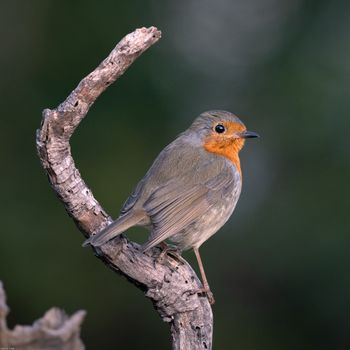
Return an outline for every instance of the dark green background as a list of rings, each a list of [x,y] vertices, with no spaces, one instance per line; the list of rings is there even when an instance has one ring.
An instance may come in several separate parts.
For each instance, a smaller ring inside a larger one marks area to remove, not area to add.
[[[163,38],[134,64],[121,79],[100,97],[72,139],[74,157],[83,176],[104,208],[115,218],[122,203],[138,180],[142,177],[159,151],[190,123],[201,112],[208,109],[226,109],[238,114],[250,129],[261,133],[262,139],[249,141],[241,156],[244,179],[242,195],[232,219],[219,233],[203,246],[202,253],[208,277],[217,301],[214,307],[215,322],[214,349],[350,349],[350,290],[349,255],[350,103],[350,1],[275,0],[129,1],[101,0],[97,2],[38,0],[26,1],[4,0],[0,2],[1,136],[1,201],[0,278],[5,284],[11,309],[10,324],[29,324],[52,306],[60,306],[70,313],[81,308],[89,311],[81,333],[87,349],[170,349],[169,332],[140,291],[110,271],[87,250],[80,248],[83,238],[51,190],[36,155],[35,134],[44,108],[57,106],[86,74],[92,70],[124,35],[138,27],[154,25],[162,30]],[[141,230],[130,234],[133,239],[146,240],[146,234]],[[195,265],[193,254],[189,252],[184,255]]]

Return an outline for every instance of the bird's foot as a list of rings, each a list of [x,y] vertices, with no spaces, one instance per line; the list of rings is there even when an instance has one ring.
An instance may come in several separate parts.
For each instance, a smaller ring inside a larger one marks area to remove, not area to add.
[[[201,288],[197,290],[196,291],[197,294],[205,294],[207,297],[210,304],[211,305],[215,304],[215,300],[213,294],[209,288],[208,288],[202,287],[204,288]]]
[[[164,241],[160,245],[161,251],[158,257],[157,258],[157,262],[159,263],[163,262],[166,255],[170,256],[171,257],[182,264],[186,263],[185,262],[181,255],[181,251],[177,248],[176,247],[167,245]]]
[[[200,295],[205,295],[207,297],[210,304],[211,305],[215,304],[215,300],[213,294],[209,288],[202,287],[202,288],[195,289],[188,291],[191,295],[197,294]]]

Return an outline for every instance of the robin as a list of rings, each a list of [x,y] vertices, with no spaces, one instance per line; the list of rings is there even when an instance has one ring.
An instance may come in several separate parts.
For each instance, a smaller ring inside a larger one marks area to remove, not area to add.
[[[228,111],[215,110],[205,112],[195,119],[191,126],[162,150],[144,177],[138,184],[124,204],[117,220],[100,232],[90,237],[83,245],[100,246],[133,226],[144,226],[151,230],[148,241],[140,247],[144,252],[157,245],[161,244],[165,245],[165,240],[170,240],[180,252],[192,248],[196,256],[202,278],[203,288],[199,292],[206,293],[210,302],[214,304],[214,299],[209,287],[199,252],[200,246],[223,226],[232,214],[240,195],[242,184],[242,175],[239,156],[240,151],[244,145],[245,139],[259,137],[255,132],[248,131],[238,117]]]

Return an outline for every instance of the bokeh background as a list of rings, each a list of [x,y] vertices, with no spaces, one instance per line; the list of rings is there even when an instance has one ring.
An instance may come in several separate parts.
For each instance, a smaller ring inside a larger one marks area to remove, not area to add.
[[[139,290],[109,270],[86,249],[80,248],[83,238],[54,195],[40,166],[35,149],[35,134],[44,108],[57,106],[86,74],[92,70],[124,35],[138,27],[154,25],[162,30],[163,38],[134,64],[121,79],[100,97],[74,136],[72,142],[74,157],[83,176],[104,208],[115,218],[122,203],[161,149],[190,124],[200,112],[210,109],[226,109],[239,115],[249,128],[260,133],[262,138],[248,143],[241,155],[245,186],[235,213],[227,225],[201,249],[209,281],[216,296],[214,349],[350,349],[350,239],[349,235],[350,123],[350,2],[343,0],[244,0],[132,1],[4,0],[0,2],[1,138],[1,201],[0,278],[5,285],[11,310],[9,325],[31,323],[53,305],[63,307],[68,313],[85,308],[88,313],[81,333],[87,349],[169,349],[170,345],[168,326],[162,322]],[[145,241],[146,231],[130,232],[131,239]],[[196,267],[192,252],[185,255]]]

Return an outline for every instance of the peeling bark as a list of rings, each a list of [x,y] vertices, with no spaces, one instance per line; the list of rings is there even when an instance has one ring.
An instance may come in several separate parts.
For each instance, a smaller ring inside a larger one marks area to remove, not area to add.
[[[101,230],[112,222],[110,216],[105,212],[83,180],[72,158],[69,140],[75,130],[99,95],[112,83],[125,72],[138,56],[159,40],[161,33],[154,27],[137,29],[122,39],[103,62],[96,69],[83,79],[72,93],[55,109],[44,109],[41,127],[37,132],[37,149],[42,164],[48,176],[51,186],[82,233],[87,237]],[[212,345],[213,319],[212,311],[207,298],[192,292],[201,287],[200,282],[190,265],[184,261],[180,262],[168,256],[161,262],[157,261],[160,249],[154,248],[148,253],[141,253],[137,244],[130,241],[122,235],[100,248],[93,248],[95,255],[99,258],[111,269],[126,277],[129,281],[142,290],[151,301],[162,319],[170,325],[173,345],[173,349],[189,349],[193,350],[202,349],[211,349]]]

